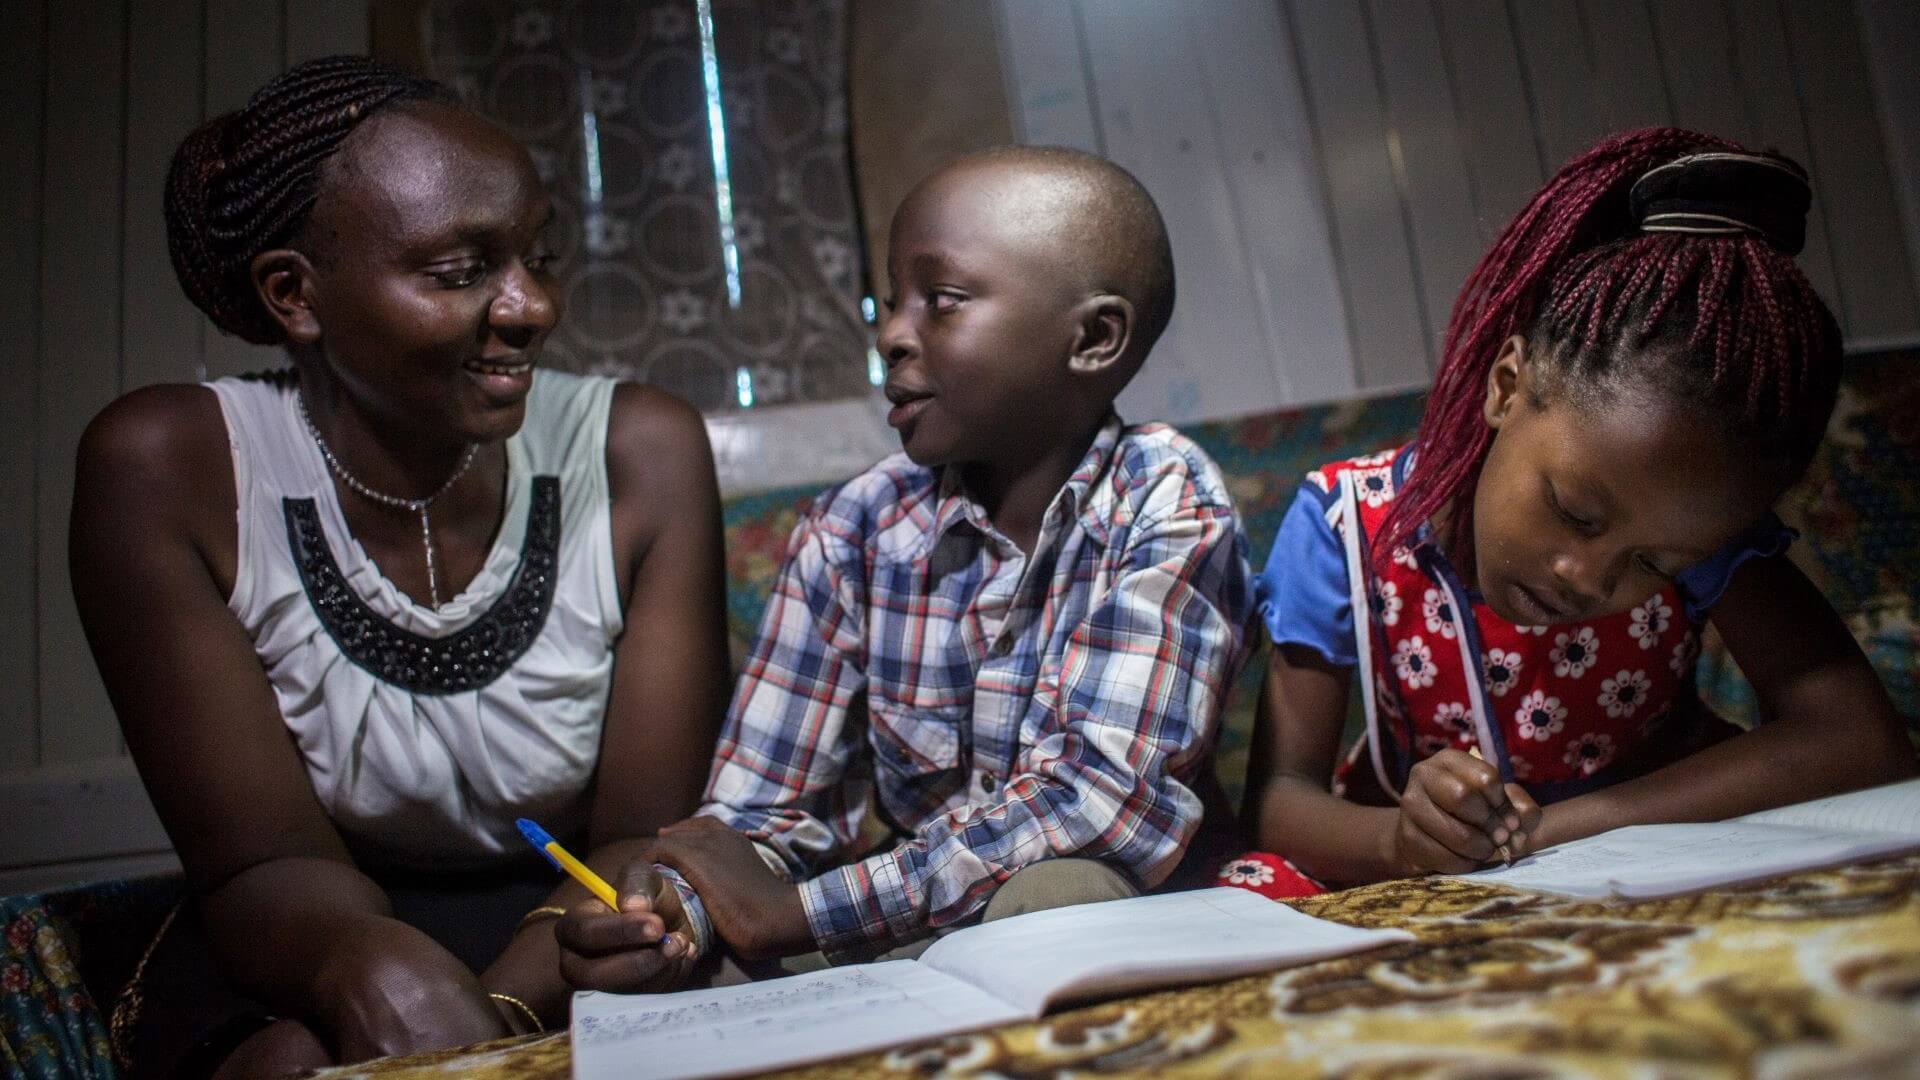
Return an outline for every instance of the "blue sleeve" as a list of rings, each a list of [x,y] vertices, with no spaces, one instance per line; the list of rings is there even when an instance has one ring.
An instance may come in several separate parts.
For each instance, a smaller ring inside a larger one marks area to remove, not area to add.
[[[1326,513],[1334,498],[1309,481],[1303,484],[1281,523],[1266,565],[1255,580],[1255,603],[1273,643],[1310,646],[1330,663],[1343,666],[1357,665],[1344,547],[1327,521]]]
[[[1750,558],[1775,556],[1785,550],[1799,534],[1787,527],[1770,511],[1758,522],[1710,557],[1680,572],[1675,579],[1689,618],[1696,623],[1705,621],[1711,609],[1721,597],[1738,567]]]

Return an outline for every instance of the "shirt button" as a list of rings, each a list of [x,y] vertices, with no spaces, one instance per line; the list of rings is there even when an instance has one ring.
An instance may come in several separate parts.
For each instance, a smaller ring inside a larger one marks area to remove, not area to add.
[[[1011,639],[1007,637],[1001,637],[994,642],[990,651],[992,656],[996,658],[1004,658],[1011,653],[1013,646]]]
[[[979,784],[983,792],[991,793],[994,789],[996,785],[994,777],[990,774],[983,773],[980,778]]]

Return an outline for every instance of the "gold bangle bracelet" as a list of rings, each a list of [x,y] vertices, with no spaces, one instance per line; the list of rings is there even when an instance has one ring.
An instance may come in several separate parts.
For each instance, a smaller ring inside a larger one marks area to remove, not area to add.
[[[544,1033],[545,1029],[538,1016],[524,1001],[510,995],[494,992],[490,992],[488,996],[495,1000],[507,1003],[515,1007],[523,1013],[532,1026],[534,1033]]]
[[[537,920],[549,917],[559,917],[566,914],[566,909],[559,906],[549,905],[532,909],[523,916],[516,928],[516,933]]]

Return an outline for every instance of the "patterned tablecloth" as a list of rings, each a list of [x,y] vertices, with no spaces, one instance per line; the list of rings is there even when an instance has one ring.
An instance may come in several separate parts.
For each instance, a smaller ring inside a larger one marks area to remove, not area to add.
[[[1062,1013],[1041,1022],[793,1071],[789,1077],[1053,1077],[1070,1075],[1422,1078],[1695,1077],[1840,1078],[1920,1075],[1920,855],[1659,902],[1616,904],[1576,902],[1451,881],[1391,882],[1295,902],[1310,914],[1358,926],[1408,928],[1419,940],[1365,954],[1213,985],[1143,995]],[[568,1041],[557,1035],[327,1071],[327,1078],[362,1076],[389,1079],[450,1075],[557,1080],[570,1075]]]

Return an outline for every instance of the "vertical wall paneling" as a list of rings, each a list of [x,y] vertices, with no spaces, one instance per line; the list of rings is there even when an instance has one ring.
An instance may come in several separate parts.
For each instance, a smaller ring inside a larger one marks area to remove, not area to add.
[[[1092,89],[1087,84],[1088,65],[1078,26],[1078,14],[1073,3],[1056,0],[997,0],[996,9],[1004,72],[1010,84],[1007,96],[1013,107],[1015,129],[1022,143],[1068,146],[1092,152],[1103,152],[1093,112]]]
[[[1744,142],[1750,138],[1746,110],[1742,107],[1733,65],[1733,41],[1728,29],[1727,11],[1720,0],[1650,0],[1663,68],[1673,95],[1676,122],[1681,126]]]
[[[1591,54],[1597,102],[1605,130],[1609,133],[1650,126],[1669,126],[1674,122],[1671,92],[1666,82],[1646,0],[1578,0]]]
[[[1732,28],[1741,96],[1752,118],[1751,147],[1778,150],[1811,169],[1810,147],[1780,9],[1773,3],[1734,4]],[[1806,244],[1797,261],[1819,293],[1844,324],[1844,303],[1840,284],[1834,273],[1834,259],[1827,222],[1828,192],[1817,182],[1807,224]]]
[[[1836,250],[1835,269],[1841,287],[1849,336],[1855,343],[1914,339],[1920,298],[1904,242],[1889,171],[1883,155],[1878,112],[1868,80],[1856,5],[1812,0],[1787,0],[1785,7],[1790,47],[1805,110],[1815,179],[1826,200],[1827,222]]]
[[[1875,95],[1878,103],[1887,155],[1904,224],[1909,261],[1916,279],[1920,281],[1920,80],[1899,73],[1920,54],[1920,6],[1909,0],[1862,0],[1861,31],[1869,57]]]
[[[1183,284],[1171,324],[1151,358],[1121,396],[1122,414],[1178,421],[1261,412],[1279,405],[1280,395],[1268,341],[1262,332],[1238,229],[1239,219],[1221,164],[1224,159],[1207,82],[1195,75],[1207,68],[1186,28],[1181,0],[1140,0],[1126,4],[1089,7],[1080,25],[1086,43],[1099,126],[1107,156],[1133,173],[1154,194],[1170,231],[1176,263],[1183,271]]]
[[[0,83],[0,144],[9,148],[8,166],[0,171],[0,203],[9,211],[0,217],[0,329],[12,358],[0,387],[0,454],[11,464],[0,472],[0,558],[8,569],[0,578],[0,760],[10,766],[35,763],[37,755],[38,632],[35,508],[36,402],[39,373],[43,140],[45,3],[27,0],[11,7],[17,18],[0,41],[0,63],[10,75]]]
[[[369,45],[369,18],[365,4],[341,3],[336,0],[283,0],[285,24],[285,62],[288,67],[312,58],[343,53],[366,53]]]
[[[1412,227],[1412,240],[1427,317],[1429,341],[1436,359],[1453,302],[1483,246],[1474,222],[1475,211],[1464,146],[1432,0],[1368,0],[1385,90],[1390,152],[1396,147],[1404,182],[1402,189]]]
[[[129,5],[127,73],[126,199],[122,208],[123,266],[121,292],[124,315],[120,343],[124,391],[153,383],[194,381],[203,362],[202,341],[209,329],[203,315],[187,300],[176,282],[167,247],[162,198],[166,172],[177,144],[200,121],[202,59],[200,29],[203,9],[200,0],[153,0]]]
[[[119,392],[120,298],[125,39],[124,8],[117,0],[73,0],[47,21],[46,133],[58,142],[44,160],[40,362],[37,384],[38,439],[36,456],[38,560],[40,763],[53,763],[114,755],[119,736],[84,640],[69,585],[66,555],[75,448],[87,421]]]
[[[1308,101],[1317,119],[1318,142],[1332,197],[1333,232],[1362,387],[1404,386],[1426,378],[1430,346],[1412,262],[1407,220],[1387,145],[1387,124],[1365,17],[1359,5],[1318,0],[1295,0],[1289,5],[1297,56],[1306,75]]]
[[[1226,177],[1239,217],[1238,237],[1245,253],[1256,315],[1267,337],[1283,400],[1293,402],[1332,400],[1350,396],[1357,387],[1331,236],[1324,183],[1320,174],[1300,78],[1277,7],[1269,0],[1231,0],[1183,13],[1201,55],[1212,59],[1201,71],[1209,81]],[[1257,356],[1234,359],[1237,363],[1258,364]]]
[[[1531,94],[1531,102],[1547,170],[1552,171],[1605,135],[1608,125],[1599,108],[1594,66],[1577,0],[1520,0],[1508,5],[1523,69]]]
[[[1456,108],[1466,143],[1476,209],[1476,223],[1484,245],[1527,203],[1544,179],[1542,155],[1533,137],[1529,105],[1505,4],[1500,0],[1449,0],[1435,4],[1455,93]]]
[[[257,0],[205,0],[204,63],[204,112],[208,118],[240,107],[262,85],[283,69],[287,42],[281,2],[262,3]],[[205,335],[205,371],[208,378],[277,366],[283,361],[279,350],[254,346],[209,327]],[[356,4],[342,4],[358,11],[362,19],[366,13]]]

